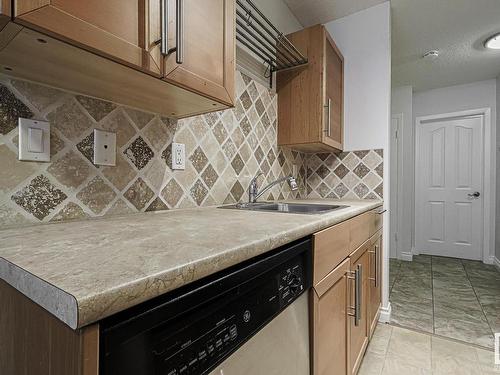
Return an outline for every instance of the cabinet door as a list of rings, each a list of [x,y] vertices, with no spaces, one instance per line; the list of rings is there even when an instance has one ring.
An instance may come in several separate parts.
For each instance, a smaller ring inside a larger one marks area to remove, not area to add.
[[[159,36],[160,18],[159,1],[149,0],[42,0],[15,0],[15,21],[26,26],[45,33],[101,55],[160,77],[161,72],[158,63],[159,50],[155,42]],[[156,30],[154,36],[150,32],[150,25]]]
[[[347,274],[349,273],[350,263],[348,258],[335,269],[312,290],[313,338],[313,375],[344,375],[348,374],[348,346],[347,323],[348,281]]]
[[[8,0],[0,0],[0,30],[2,30],[9,21],[11,16],[11,2]]]
[[[168,25],[167,48],[169,53],[164,57],[164,79],[177,85],[199,93],[230,106],[234,103],[235,46],[235,0],[168,0]],[[181,4],[181,10],[177,12],[176,4]]]
[[[358,304],[360,315],[360,319],[356,322],[355,316],[349,319],[350,358],[349,366],[350,374],[356,374],[363,358],[364,353],[368,343],[367,327],[368,321],[368,310],[367,306],[369,289],[368,288],[369,250],[369,242],[367,246],[363,245],[362,255],[356,260],[351,259],[351,272],[361,271],[361,276],[358,281],[353,281],[350,296],[350,306],[356,306],[356,295],[355,291],[357,283],[361,283],[361,293],[360,300]]]
[[[325,55],[324,59],[325,95],[325,109],[323,137],[323,142],[339,150],[343,150],[343,57],[333,41],[327,32],[325,32]]]
[[[381,274],[382,256],[382,240],[381,231],[372,237],[371,242],[371,247],[369,251],[370,266],[369,269],[369,312],[369,337],[371,337],[376,327],[379,315],[379,310],[381,303],[381,280],[382,272]]]

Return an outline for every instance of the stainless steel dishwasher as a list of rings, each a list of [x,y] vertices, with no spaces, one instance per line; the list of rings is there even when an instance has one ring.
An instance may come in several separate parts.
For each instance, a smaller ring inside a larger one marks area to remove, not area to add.
[[[307,292],[312,282],[312,262],[311,239],[298,241],[186,286],[166,295],[106,319],[101,324],[100,375],[262,375],[310,375],[309,342],[309,321]]]

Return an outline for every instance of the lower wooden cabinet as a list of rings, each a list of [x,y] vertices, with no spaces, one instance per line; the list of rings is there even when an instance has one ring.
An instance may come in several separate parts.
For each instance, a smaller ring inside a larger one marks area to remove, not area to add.
[[[369,286],[368,320],[369,321],[368,328],[368,335],[371,339],[375,329],[379,318],[381,302],[381,288],[382,274],[381,270],[382,260],[382,233],[380,229],[370,240],[370,245],[369,256],[370,262],[368,282]]]
[[[349,362],[347,341],[348,337],[347,326],[348,314],[349,288],[350,260],[348,258],[324,278],[314,289],[312,293],[312,321],[314,334],[312,343],[313,347],[313,374],[320,375],[346,374]]]
[[[382,224],[382,216],[376,210],[368,212],[314,234],[313,262],[314,266],[313,275],[314,285],[311,295],[312,341],[312,375],[355,375],[358,371],[368,344],[377,324],[381,304]]]

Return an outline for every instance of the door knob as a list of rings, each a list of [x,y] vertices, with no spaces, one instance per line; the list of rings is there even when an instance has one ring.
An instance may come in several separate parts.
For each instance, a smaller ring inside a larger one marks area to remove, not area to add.
[[[470,198],[476,198],[476,199],[480,197],[480,193],[479,192],[475,192],[473,193],[469,193],[468,196]]]

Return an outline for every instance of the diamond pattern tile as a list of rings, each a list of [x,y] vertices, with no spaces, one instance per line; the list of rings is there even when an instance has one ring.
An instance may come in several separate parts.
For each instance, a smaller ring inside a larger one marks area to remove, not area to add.
[[[214,168],[213,168],[211,164],[209,164],[205,169],[202,174],[202,178],[206,185],[210,188],[212,188],[216,182],[218,178],[218,175]]]
[[[244,192],[244,188],[243,187],[239,181],[236,181],[233,186],[232,185],[231,192],[232,196],[236,202],[239,202],[240,201],[242,197]]]
[[[168,205],[171,208],[175,207],[180,200],[184,194],[184,192],[182,188],[179,184],[175,179],[171,179],[166,185],[163,189],[161,193],[163,199]]]
[[[231,164],[233,168],[237,175],[239,175],[241,172],[244,166],[244,163],[240,155],[238,154],[236,154],[236,155],[232,161]]]
[[[114,103],[101,100],[90,97],[83,96],[77,95],[76,99],[98,123],[101,120],[112,111],[117,107]]]
[[[16,128],[18,124],[18,117],[27,118],[32,118],[33,114],[29,108],[21,101],[15,97],[13,93],[5,86],[0,84],[0,134],[6,134]]]
[[[72,98],[47,115],[47,119],[51,122],[51,127],[58,130],[61,134],[71,141],[75,142],[82,136],[90,131],[94,124],[90,118],[83,111],[74,98]]]
[[[94,135],[93,130],[91,133],[84,138],[76,145],[77,149],[81,152],[84,157],[92,163],[93,163],[94,151]]]
[[[116,196],[115,192],[112,189],[101,177],[97,176],[88,183],[86,187],[79,192],[76,197],[84,204],[88,207],[97,215],[101,214],[104,210],[113,200]]]
[[[197,147],[196,149],[189,158],[189,159],[196,170],[199,174],[202,171],[208,162],[208,159],[205,154],[201,148],[202,147]]]
[[[90,176],[91,168],[81,157],[71,150],[50,165],[47,171],[59,181],[59,182],[67,187],[74,189],[78,187]]]
[[[168,206],[162,201],[160,197],[157,197],[146,209],[145,211],[147,212],[156,211],[168,210]]]
[[[193,199],[197,204],[199,206],[202,204],[206,197],[208,193],[208,190],[204,185],[202,181],[198,179],[193,186],[190,191],[190,194]]]
[[[138,209],[139,211],[143,209],[150,200],[154,197],[154,193],[143,179],[139,177],[129,188],[124,194],[124,197]]]
[[[139,137],[135,139],[132,143],[124,152],[124,153],[133,164],[140,170],[144,168],[154,156],[154,152],[143,139],[140,135]]]
[[[42,220],[47,216],[60,204],[67,198],[67,195],[62,191],[53,185],[48,178],[43,175],[40,175],[36,177],[25,187],[11,196],[11,199],[18,205],[38,219]]]

